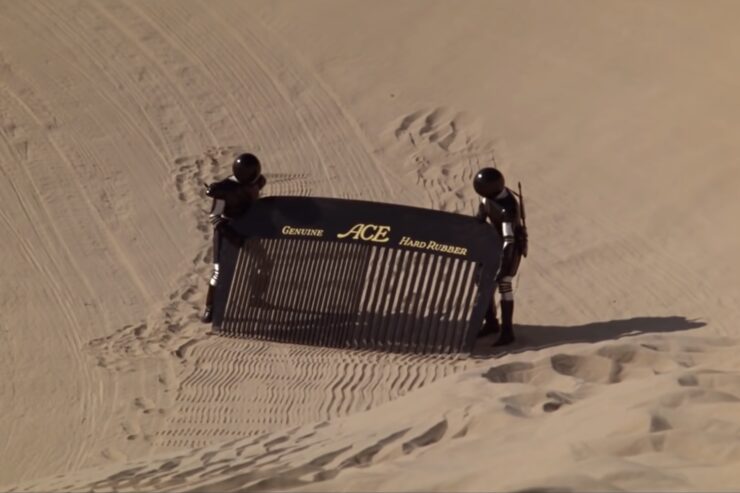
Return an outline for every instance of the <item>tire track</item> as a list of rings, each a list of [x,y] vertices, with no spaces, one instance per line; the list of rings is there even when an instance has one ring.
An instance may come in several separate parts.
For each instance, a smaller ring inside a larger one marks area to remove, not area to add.
[[[139,6],[132,4],[127,5],[135,16],[143,19],[156,34],[162,38],[158,44],[162,58],[177,58],[181,65],[179,72],[185,73],[189,76],[184,82],[188,88],[194,87],[198,98],[204,100],[203,105],[207,107],[206,114],[214,114],[218,115],[219,128],[223,128],[223,119],[229,119],[233,126],[232,132],[239,130],[235,134],[227,137],[228,141],[238,142],[240,136],[248,136],[249,132],[242,124],[227,108],[223,103],[213,96],[213,88],[221,85],[214,75],[206,70],[200,70],[204,65],[205,60],[200,59],[191,51],[182,50],[182,47],[187,45],[192,38],[186,39],[175,37],[164,27],[168,25],[168,19],[160,16],[155,19],[144,11],[145,5]],[[238,107],[231,93],[225,91],[225,96],[234,108]],[[200,77],[207,79],[207,83],[201,84]],[[146,40],[151,41],[151,34]],[[193,74],[200,73],[199,77]]]
[[[310,145],[310,133],[294,130],[294,116],[288,111],[275,111],[275,102],[282,100],[278,90],[270,85],[269,79],[263,71],[256,70],[244,61],[243,56],[235,57],[233,53],[233,46],[215,38],[209,46],[193,42],[197,37],[192,32],[180,33],[182,27],[193,14],[181,5],[174,9],[161,2],[155,6],[151,4],[144,4],[140,6],[150,18],[164,19],[161,27],[186,50],[186,55],[196,62],[194,66],[202,66],[212,73],[217,73],[222,76],[218,79],[229,85],[222,91],[231,97],[235,108],[244,108],[243,114],[248,115],[250,142],[256,142],[256,150],[264,149],[273,150],[272,154],[292,156],[310,166],[312,175],[321,170],[315,164],[317,160],[315,149]],[[292,163],[282,164],[279,158],[277,163],[270,163],[271,167],[276,164],[278,171],[281,166],[293,167]],[[265,118],[256,118],[261,112],[265,114]],[[179,22],[169,23],[168,18]],[[323,182],[321,190],[328,184]],[[215,51],[203,51],[209,49]]]
[[[103,88],[93,93],[117,109],[115,121],[121,120],[119,115],[123,115],[124,125],[129,118],[128,105],[124,106],[118,104],[116,97],[125,99],[132,88],[136,88],[138,81],[130,78],[118,69],[119,64],[114,63],[110,66],[98,60],[115,60],[116,52],[112,55],[100,52],[105,43],[90,44],[87,40],[94,38],[82,35],[88,26],[93,25],[96,32],[107,32],[104,26],[94,18],[90,19],[90,12],[80,6],[84,4],[77,4],[73,15],[77,21],[83,20],[83,27],[68,24],[67,18],[69,14],[68,10],[54,12],[50,20],[63,29],[66,27],[65,36],[60,38],[61,43],[69,48],[67,54],[60,52],[60,59],[70,59],[68,52],[74,50],[76,55],[80,48],[90,47],[88,51],[89,57],[72,57],[75,61],[82,60],[92,64],[95,70],[76,70],[74,76],[90,81],[90,86]],[[133,107],[139,110],[141,117],[150,122],[152,121],[148,116],[146,95],[134,89]],[[140,126],[133,122],[124,128],[132,130],[131,134],[137,134],[156,147],[149,138],[150,133],[159,133],[160,128],[168,128],[172,126],[167,122],[153,127],[151,132],[143,133],[138,130]],[[175,241],[167,221],[163,220],[157,207],[152,206],[148,209],[152,211],[175,248],[179,248],[179,242]],[[47,4],[46,9],[40,8],[33,10],[31,25],[39,24],[50,17],[45,10],[52,6]],[[105,128],[108,122],[95,120],[95,128]],[[83,161],[92,164],[105,160],[98,158]],[[91,73],[101,77],[104,83],[99,83],[100,79],[93,81]],[[159,162],[167,162],[162,159],[163,152],[161,148],[156,150],[160,156]],[[128,81],[125,91],[119,91],[122,87],[121,81]],[[152,193],[144,194],[144,200],[149,203]],[[113,80],[106,74],[114,72],[118,76]],[[23,6],[36,7],[30,3]],[[115,218],[116,214],[108,214],[108,216]],[[68,39],[73,40],[72,44],[68,44]],[[112,190],[108,188],[107,193],[111,194]],[[26,12],[20,12],[22,17]],[[71,63],[70,68],[76,67]],[[45,86],[52,87],[53,83]],[[154,251],[148,247],[149,252]]]
[[[72,157],[74,176],[99,178],[100,172],[96,164],[107,160],[105,155],[101,156],[91,152],[90,147],[77,139],[77,132],[66,132],[63,139],[53,141],[60,151]],[[54,22],[63,28],[70,12],[53,10],[54,2],[43,8],[38,4],[21,3],[16,6],[21,9],[17,14],[21,19],[31,17],[27,24],[43,27],[45,23]],[[88,13],[85,9],[74,10],[77,19],[83,23],[82,30],[79,25],[70,26],[60,40],[60,47],[67,47],[67,51],[59,51],[59,58],[77,60],[78,56],[69,56],[70,52],[86,46],[85,39],[93,39],[81,35],[89,24],[98,26],[94,19],[90,20]],[[68,79],[50,81],[42,85],[48,90],[55,87],[49,94],[59,106],[74,98],[74,90],[67,87],[72,82]],[[94,113],[88,113],[85,117],[74,123],[75,129],[88,137],[100,133],[100,129],[104,129],[110,126],[109,122],[98,119]],[[89,99],[101,97],[107,102],[117,100],[111,94],[119,94],[104,77],[102,84],[98,78],[90,85],[101,89],[85,96]],[[125,189],[122,182],[116,181],[113,186],[108,186],[106,181],[95,180],[75,180],[75,185],[79,181],[80,185],[101,187],[101,191],[110,196],[118,195],[117,189]],[[33,96],[35,110],[41,114],[52,131],[57,126],[57,118],[37,97]],[[157,207],[153,206],[149,208],[159,220],[159,224],[170,240],[172,248],[178,248],[179,243],[175,241],[168,221],[162,220]],[[106,74],[105,67],[95,67],[101,69],[93,71],[79,70],[74,63],[69,65],[67,70],[73,70],[74,76],[86,80],[92,80],[90,74]],[[82,57],[81,60],[115,60],[115,54],[108,54],[92,50],[89,57]],[[143,200],[149,202],[154,193],[143,194]],[[117,78],[118,82],[129,80],[122,72]],[[106,44],[99,42],[94,45],[96,50],[102,49]],[[115,213],[106,215],[110,221],[115,221],[117,217]],[[134,101],[134,107],[143,107],[142,103]],[[27,99],[34,93],[26,93],[23,99]],[[105,35],[106,30],[101,28],[97,30]],[[52,15],[47,14],[47,9],[51,9]],[[118,64],[113,64],[114,73]],[[117,112],[114,121],[119,121]],[[118,242],[114,241],[113,247],[117,247]],[[134,234],[140,232],[134,227]],[[148,252],[152,252],[153,248],[147,248]],[[127,87],[136,86],[130,83]],[[72,40],[71,45],[66,39]],[[150,180],[142,181],[148,184]],[[24,9],[31,9],[30,13]]]
[[[32,205],[16,185],[7,168],[0,164],[0,168],[18,202],[36,241],[31,243],[22,236],[3,210],[2,218],[20,244],[24,256],[37,272],[41,274],[49,287],[53,298],[67,323],[66,330],[61,330],[62,339],[67,353],[73,360],[80,380],[77,384],[75,392],[80,398],[79,404],[81,416],[93,416],[87,427],[95,430],[97,426],[97,409],[100,404],[100,397],[94,393],[93,377],[81,353],[82,344],[78,331],[81,324],[74,307],[76,297],[70,290],[68,285],[62,286],[58,280],[66,278],[59,269],[59,258],[46,245],[62,244],[62,265],[67,261],[74,265],[69,250],[56,228],[45,203],[45,196],[38,188],[34,179],[27,169],[28,155],[21,155],[14,151],[15,147],[2,130],[0,135],[8,153],[7,162],[16,162],[28,187],[34,191],[36,205]],[[15,126],[22,122],[23,127],[39,128],[39,123],[35,116],[10,89],[3,84],[0,88],[0,113],[4,118],[11,118],[10,124]],[[83,461],[86,454],[86,447],[82,446],[66,458],[66,466],[71,467],[78,467]],[[50,235],[36,225],[41,224],[52,224]],[[35,253],[40,248],[43,253],[43,260]],[[83,279],[83,284],[89,291],[90,285]],[[41,218],[32,217],[37,211]],[[7,129],[7,124],[3,122],[3,127]],[[34,144],[40,141],[34,140]]]
[[[339,174],[340,182],[343,188],[353,190],[351,197],[383,200],[393,188],[388,176],[390,172],[378,164],[368,147],[364,146],[364,137],[354,131],[356,127],[332,95],[326,92],[319,78],[283,45],[282,41],[265,29],[258,19],[251,19],[248,29],[244,30],[244,23],[239,21],[239,29],[234,25],[235,19],[251,18],[250,14],[241,10],[240,5],[235,5],[236,12],[231,16],[225,9],[225,15],[212,12],[228,28],[234,39],[253,60],[262,68],[278,90],[288,107],[294,106],[296,100],[306,107],[304,112],[299,105],[296,113],[305,131],[327,136],[316,147],[318,153],[326,158],[322,163],[330,166],[334,163],[343,163],[355,179],[347,180]],[[364,184],[368,190],[357,189],[356,183]],[[335,172],[325,169],[327,179]]]
[[[185,85],[193,85],[194,81],[191,74],[187,69],[191,69],[189,60],[181,61],[172,56],[172,52],[167,45],[166,39],[161,38],[161,30],[149,23],[145,25],[139,22],[141,18],[130,11],[128,5],[123,3],[109,3],[89,2],[88,5],[106,17],[111,25],[115,28],[132,43],[122,43],[121,46],[136,45],[139,53],[143,53],[149,63],[144,65],[157,67],[159,73],[169,84],[169,92],[176,100],[175,106],[181,108],[186,112],[186,121],[196,121],[200,122],[199,128],[208,135],[211,144],[216,144],[220,141],[211,128],[217,128],[217,121],[210,118],[213,113],[213,108],[208,104],[203,104],[197,97],[192,99],[192,88],[184,89]],[[191,75],[182,81],[177,78],[179,74]]]
[[[110,231],[107,225],[83,188],[77,182],[77,174],[67,155],[62,151],[54,138],[50,134],[42,141],[48,146],[44,154],[54,154],[58,159],[53,162],[59,161],[65,165],[60,173],[57,169],[45,170],[48,175],[58,181],[67,176],[72,177],[67,181],[68,187],[77,188],[77,196],[81,198],[84,203],[83,210],[89,211],[89,214],[79,213],[77,217],[91,216],[103,233],[107,241],[117,255],[121,264],[125,266],[131,279],[143,295],[149,295],[148,290],[128,261],[126,257],[117,247],[117,242]],[[33,108],[27,105],[30,99],[34,99],[33,103],[37,105],[44,104],[29,95],[33,94],[26,88],[23,99],[6,88],[10,96],[15,99],[22,109],[32,121],[28,124],[40,129],[44,127],[43,121],[38,117]],[[44,197],[35,185],[32,185],[40,197]],[[42,202],[41,207],[45,209],[48,216],[49,210]],[[52,225],[56,222],[49,215],[49,221]],[[43,145],[40,138],[34,143]],[[49,183],[52,178],[42,180]],[[50,113],[44,110],[42,105],[42,112]],[[96,240],[89,241],[94,244]],[[20,113],[15,113],[17,118]],[[34,181],[29,177],[32,183]]]
[[[136,84],[127,84],[124,91],[118,91],[117,98],[110,95],[113,91],[121,87],[121,80],[126,80],[126,74],[120,71],[116,64],[109,65],[104,62],[109,59],[100,53],[98,44],[90,43],[87,36],[81,36],[81,31],[68,21],[68,11],[60,12],[56,11],[51,17],[56,21],[56,27],[63,35],[58,37],[57,44],[47,47],[61,58],[67,58],[60,46],[70,51],[74,50],[87,56],[77,56],[76,61],[81,65],[87,62],[92,69],[77,69],[75,75],[88,82],[90,87],[108,86],[107,90],[97,92],[110,105],[116,109],[116,114],[124,117],[126,132],[132,131],[153,147],[160,156],[160,162],[166,162],[167,156],[172,154],[173,150],[168,147],[170,141],[146,110],[146,98],[143,92],[138,90]],[[29,15],[21,12],[17,15],[21,19],[27,16],[31,19],[24,25],[31,26],[42,24],[44,18],[50,18],[45,9],[36,4],[23,5],[33,13]],[[146,132],[142,127],[141,121],[146,122]],[[119,102],[119,98],[131,103],[126,104]]]

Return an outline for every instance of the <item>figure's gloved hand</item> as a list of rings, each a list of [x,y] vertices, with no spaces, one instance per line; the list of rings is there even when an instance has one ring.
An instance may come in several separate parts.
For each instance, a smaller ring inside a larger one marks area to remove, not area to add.
[[[517,241],[518,246],[519,250],[524,257],[527,257],[528,251],[528,234],[525,227],[520,227],[516,233]]]
[[[237,183],[227,179],[228,180],[223,180],[209,184],[205,184],[205,194],[209,197],[216,199],[225,199],[231,190],[239,186]]]
[[[528,251],[528,237],[526,233],[525,233],[522,238],[521,251],[524,257],[527,257]]]
[[[221,214],[214,214],[216,215],[211,215],[210,214],[209,219],[214,228],[216,228],[223,225],[228,223],[228,219]]]
[[[482,223],[486,223],[487,221],[487,216],[485,207],[482,201],[479,205],[478,210],[474,217],[478,222]]]

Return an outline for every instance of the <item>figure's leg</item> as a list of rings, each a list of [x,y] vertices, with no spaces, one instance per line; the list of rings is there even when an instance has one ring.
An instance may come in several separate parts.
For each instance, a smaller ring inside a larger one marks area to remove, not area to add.
[[[498,285],[501,295],[501,327],[499,339],[493,345],[500,346],[508,344],[514,341],[513,326],[513,321],[514,299],[512,285],[512,276],[504,276],[499,280]]]
[[[220,227],[214,228],[213,237],[213,272],[210,280],[206,297],[205,307],[201,319],[203,323],[211,323],[212,321],[213,301],[215,289],[219,275],[219,259],[221,235]]]
[[[212,322],[213,310],[214,285],[209,284],[208,290],[206,296],[206,300],[205,305],[201,319],[202,322],[207,324]]]
[[[500,335],[494,346],[503,346],[511,343],[515,340],[513,328],[514,296],[512,282],[513,284],[513,277],[518,270],[521,255],[516,255],[510,265],[506,269],[498,281],[498,287],[501,298],[501,330]]]
[[[496,312],[495,289],[492,296],[488,307],[486,311],[485,316],[484,323],[482,328],[477,337],[484,337],[495,333],[499,331],[499,325],[497,317]]]

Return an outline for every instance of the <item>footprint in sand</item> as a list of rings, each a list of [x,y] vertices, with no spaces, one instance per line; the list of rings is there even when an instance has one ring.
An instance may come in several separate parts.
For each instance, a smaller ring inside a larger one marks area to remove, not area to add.
[[[484,141],[482,137],[482,122],[465,113],[442,107],[427,110],[420,110],[404,116],[392,123],[381,136],[385,152],[395,161],[403,163],[402,171],[407,178],[425,190],[431,208],[456,212],[469,212],[473,210],[476,198],[471,185],[474,174],[479,168],[486,166],[497,166],[493,143]]]
[[[621,366],[613,360],[597,355],[579,355],[557,354],[550,359],[553,370],[559,374],[576,378],[587,382],[596,383],[618,383],[621,370]]]
[[[415,449],[428,446],[438,442],[444,437],[448,429],[448,423],[446,418],[435,424],[421,434],[402,444],[402,449],[405,454],[408,454],[414,451]]]
[[[151,414],[156,407],[154,402],[150,399],[145,397],[137,397],[133,402],[134,408],[144,414]]]
[[[123,453],[113,448],[110,447],[103,450],[101,454],[105,459],[116,462],[121,462],[126,460],[127,456]]]
[[[677,383],[683,387],[693,387],[723,392],[740,398],[740,374],[736,372],[732,372],[713,370],[699,370],[682,375],[677,379]]]
[[[204,194],[204,185],[226,177],[231,173],[231,165],[234,159],[242,150],[235,146],[210,148],[200,155],[179,157],[174,160],[175,171],[174,180],[174,187],[179,201],[200,206],[193,210],[202,218],[198,222],[198,229],[204,233],[209,233],[210,229],[202,210],[210,204]],[[267,183],[262,195],[287,195],[310,196],[313,188],[313,180],[309,173],[289,173],[271,172],[269,166],[265,166],[264,173]]]
[[[535,367],[534,363],[524,362],[513,362],[492,367],[481,376],[494,383],[529,383],[533,377],[533,371]]]
[[[566,405],[572,404],[575,400],[574,396],[568,393],[557,391],[534,390],[515,394],[505,397],[501,399],[505,406],[505,411],[513,415],[522,417],[527,416],[531,416],[544,413],[551,413],[557,411]]]
[[[128,440],[135,440],[141,435],[142,431],[138,421],[128,419],[121,424],[122,428]]]

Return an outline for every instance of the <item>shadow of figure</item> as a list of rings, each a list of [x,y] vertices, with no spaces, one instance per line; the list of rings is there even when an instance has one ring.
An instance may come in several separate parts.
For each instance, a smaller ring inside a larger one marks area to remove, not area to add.
[[[668,316],[666,317],[637,317],[626,319],[597,322],[575,326],[565,326],[515,325],[516,342],[508,346],[490,347],[496,336],[480,338],[476,343],[471,356],[477,358],[489,358],[509,354],[573,343],[594,343],[618,339],[624,336],[685,331],[706,326],[704,322],[679,316]]]

